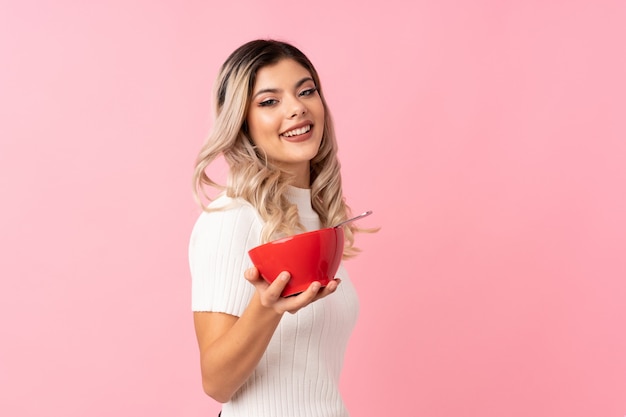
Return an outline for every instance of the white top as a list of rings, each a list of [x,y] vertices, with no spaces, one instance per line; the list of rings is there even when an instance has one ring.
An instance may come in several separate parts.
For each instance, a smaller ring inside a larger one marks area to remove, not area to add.
[[[302,309],[295,314],[285,313],[257,367],[248,380],[222,409],[222,417],[345,417],[349,416],[339,393],[338,385],[348,339],[357,319],[359,305],[355,290],[344,268],[341,264],[336,275],[343,280],[335,293]],[[253,265],[247,251],[259,244],[263,222],[254,207],[242,199],[233,199],[223,196],[211,203],[210,207],[224,207],[224,210],[201,214],[193,229],[190,242],[189,255],[192,280],[192,310],[218,312],[241,316],[252,298],[255,288],[243,276],[245,270]],[[319,215],[311,208],[310,190],[290,187],[287,198],[297,205],[301,222],[307,230],[320,229]]]

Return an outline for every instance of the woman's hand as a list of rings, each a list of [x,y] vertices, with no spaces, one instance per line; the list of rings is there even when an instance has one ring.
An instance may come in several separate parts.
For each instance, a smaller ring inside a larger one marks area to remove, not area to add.
[[[340,279],[336,278],[332,280],[322,289],[320,282],[314,282],[303,292],[297,295],[289,297],[281,297],[282,292],[290,279],[290,274],[284,270],[271,284],[267,283],[259,274],[257,268],[253,267],[245,271],[244,277],[254,285],[259,295],[261,304],[265,307],[273,309],[277,313],[281,314],[288,312],[293,314],[302,308],[312,303],[333,293],[337,288],[341,281]]]

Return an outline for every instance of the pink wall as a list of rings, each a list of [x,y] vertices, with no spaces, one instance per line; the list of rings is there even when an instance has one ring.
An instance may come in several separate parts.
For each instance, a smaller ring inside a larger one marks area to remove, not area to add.
[[[360,1],[314,3],[267,1],[226,2],[128,1],[9,1],[0,4],[0,190],[2,197],[0,231],[0,414],[8,416],[213,416],[219,407],[201,392],[189,301],[190,284],[186,251],[190,228],[198,212],[189,194],[193,159],[210,125],[210,90],[218,66],[232,49],[251,38],[272,36],[292,41],[310,55],[321,73],[339,132],[347,195],[354,210],[374,209],[375,215],[366,223],[384,226],[380,234],[359,239],[365,254],[347,264],[362,298],[362,314],[349,350],[343,382],[345,398],[354,416],[407,416],[556,417],[622,416],[626,414],[626,104],[626,63],[624,52],[626,5],[623,1],[385,1],[371,7]]]

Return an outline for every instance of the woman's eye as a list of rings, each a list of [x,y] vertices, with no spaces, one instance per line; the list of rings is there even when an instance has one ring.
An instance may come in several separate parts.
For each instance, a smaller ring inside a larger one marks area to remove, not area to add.
[[[277,103],[278,101],[279,100],[272,99],[268,99],[259,103],[259,106],[263,106],[263,107],[267,106],[271,106]]]
[[[317,90],[317,88],[308,88],[310,89],[303,90],[300,94],[300,96],[308,96],[314,94]]]

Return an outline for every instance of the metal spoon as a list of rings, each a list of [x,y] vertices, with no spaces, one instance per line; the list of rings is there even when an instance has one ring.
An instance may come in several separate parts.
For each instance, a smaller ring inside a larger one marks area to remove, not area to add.
[[[374,212],[370,210],[359,214],[359,215],[343,221],[339,223],[332,227],[336,228],[340,227],[346,224],[354,221],[368,216],[372,214]]]

